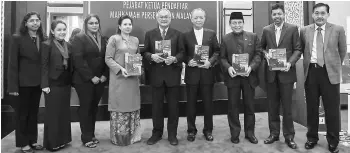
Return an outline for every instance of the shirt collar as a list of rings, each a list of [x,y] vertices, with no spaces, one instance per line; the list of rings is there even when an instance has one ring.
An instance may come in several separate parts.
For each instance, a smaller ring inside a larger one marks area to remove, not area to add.
[[[163,30],[159,25],[160,32],[161,32],[162,34]],[[169,28],[168,26],[165,30],[165,32],[167,32]]]
[[[200,28],[202,29],[198,30],[194,28],[193,27],[194,31],[199,32],[203,32],[203,29],[205,28]]]
[[[278,27],[278,26],[274,24],[275,28],[275,29],[280,28],[281,30],[284,24],[284,22],[282,22],[282,24]]]
[[[325,30],[326,24],[325,22],[325,24],[321,26],[322,30]],[[315,31],[317,31],[317,29],[319,26],[318,27],[315,23]]]

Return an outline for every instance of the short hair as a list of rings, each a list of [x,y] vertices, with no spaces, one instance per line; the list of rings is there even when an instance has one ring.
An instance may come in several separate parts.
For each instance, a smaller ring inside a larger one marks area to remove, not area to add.
[[[274,4],[271,8],[271,14],[273,10],[281,9],[283,13],[285,13],[284,6],[284,5],[278,3]]]
[[[159,12],[163,11],[167,11],[170,16],[171,19],[171,13],[168,9],[164,8],[160,9],[156,14],[156,18],[158,18],[159,14]]]
[[[54,20],[51,24],[51,28],[50,28],[53,32],[54,30],[57,26],[58,24],[62,24],[65,25],[66,29],[67,27],[67,26],[65,22],[61,20]],[[50,32],[49,39],[54,39],[54,35]]]
[[[72,32],[70,37],[69,40],[70,44],[74,39],[74,38],[77,34],[81,32],[81,29],[79,28],[75,28]]]
[[[313,13],[315,9],[323,6],[326,7],[327,13],[329,13],[330,8],[328,4],[322,3],[317,3],[317,4],[313,6]]]
[[[125,15],[121,16],[118,20],[118,25],[121,26],[121,25],[123,21],[123,20],[128,19],[130,19],[132,25],[133,23],[133,22],[132,18],[128,15]],[[117,34],[121,34],[121,29],[120,31],[119,27],[117,27]]]
[[[206,12],[201,8],[195,8],[197,9],[193,9],[191,13],[191,17],[193,17],[193,13],[196,11],[200,11],[204,12],[204,17],[206,17]]]

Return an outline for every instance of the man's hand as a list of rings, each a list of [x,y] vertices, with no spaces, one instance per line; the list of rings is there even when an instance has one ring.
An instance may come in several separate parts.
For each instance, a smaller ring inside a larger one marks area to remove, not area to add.
[[[168,66],[169,65],[175,62],[176,58],[177,57],[172,56],[168,56],[165,60],[165,62]]]
[[[90,80],[95,84],[98,84],[100,80],[100,78],[99,78],[95,76],[93,76],[95,77]]]
[[[193,67],[197,66],[197,62],[192,59],[191,59],[188,64],[188,66]]]
[[[197,67],[201,68],[210,69],[208,68],[212,65],[211,64],[208,60],[201,60],[201,62],[205,62],[203,63],[205,64]]]
[[[9,92],[9,95],[14,96],[19,96],[19,93],[17,92]]]
[[[48,87],[44,87],[46,88],[42,88],[42,91],[47,94],[50,92],[50,88]]]
[[[286,64],[286,68],[280,71],[288,72],[290,70],[291,64],[292,63],[288,62]]]
[[[236,72],[232,66],[228,68],[228,72],[231,77],[233,78],[237,76],[236,73]]]
[[[241,76],[248,77],[249,77],[250,74],[252,70],[253,69],[249,66],[246,74],[245,74]]]
[[[163,62],[165,60],[157,54],[152,54],[151,57],[154,62],[159,63]]]
[[[102,83],[106,81],[108,79],[106,77],[102,75],[100,78],[100,82]]]

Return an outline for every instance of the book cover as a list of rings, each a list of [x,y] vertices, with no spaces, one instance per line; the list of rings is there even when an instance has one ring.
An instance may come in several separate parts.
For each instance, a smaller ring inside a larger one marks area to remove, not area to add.
[[[232,54],[232,66],[236,72],[237,75],[241,75],[246,74],[249,66],[249,54],[247,53],[243,54]]]
[[[126,69],[129,76],[140,76],[142,74],[141,72],[142,68],[141,70],[142,64],[142,58],[141,54],[135,54],[125,53],[125,69]]]
[[[208,60],[209,58],[209,46],[197,45],[195,45],[194,55],[193,60],[196,61],[198,66],[203,65],[204,65],[204,62],[201,62],[201,60]]]
[[[286,68],[287,66],[286,62],[287,64],[286,49],[284,48],[281,48],[277,49],[269,49],[269,52],[268,52],[270,59],[268,61],[269,69],[273,71],[276,70],[281,70]]]
[[[171,56],[171,40],[162,40],[160,41],[155,41],[155,53],[159,55],[163,58],[168,58],[166,57]]]

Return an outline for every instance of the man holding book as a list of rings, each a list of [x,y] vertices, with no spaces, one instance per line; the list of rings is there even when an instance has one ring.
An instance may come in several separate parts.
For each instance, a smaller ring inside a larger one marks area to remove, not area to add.
[[[217,64],[220,50],[217,38],[215,31],[209,29],[203,28],[205,21],[206,14],[204,10],[200,8],[192,10],[191,20],[193,24],[193,28],[189,31],[184,34],[184,41],[185,51],[187,55],[184,61],[187,65],[185,71],[185,79],[187,95],[187,123],[188,127],[187,132],[188,132],[187,141],[194,141],[197,133],[195,122],[196,118],[196,107],[197,99],[201,98],[204,106],[204,124],[203,133],[207,141],[213,141],[214,137],[212,136],[213,124],[213,120],[212,109],[213,107],[212,96],[214,80],[214,75],[215,77],[213,66]],[[197,93],[201,93],[199,98]]]
[[[168,106],[168,122],[167,126],[168,132],[168,139],[171,145],[177,145],[178,141],[176,137],[178,124],[178,107],[181,77],[182,63],[184,51],[182,36],[182,33],[170,27],[171,17],[171,12],[166,9],[162,9],[157,12],[156,16],[158,23],[158,27],[147,32],[146,32],[143,52],[141,53],[145,60],[150,63],[150,84],[152,87],[152,117],[153,125],[152,136],[147,142],[148,145],[152,145],[158,142],[162,137],[164,125],[163,109],[164,95],[165,95]]]
[[[254,134],[255,124],[254,104],[255,88],[259,83],[256,71],[261,61],[261,49],[259,39],[255,33],[249,32],[243,30],[244,24],[244,20],[242,12],[232,12],[230,18],[229,24],[233,32],[225,35],[222,40],[220,56],[225,78],[225,84],[228,90],[228,119],[231,135],[231,142],[236,144],[240,142],[239,138],[241,127],[239,119],[239,107],[241,95],[241,90],[242,92],[244,111],[244,124],[245,138],[255,145],[258,141]]]
[[[290,148],[295,149],[297,148],[297,144],[293,141],[295,133],[292,116],[292,100],[293,86],[296,81],[296,71],[295,64],[301,56],[301,48],[299,40],[298,26],[284,22],[284,6],[280,4],[275,4],[271,10],[271,16],[274,22],[274,23],[264,27],[261,42],[261,46],[269,65],[265,70],[267,74],[266,76],[267,80],[268,115],[270,134],[268,138],[263,142],[267,145],[279,140],[280,128],[280,118],[279,114],[280,106],[282,103],[283,113],[283,134],[285,138],[285,142]]]

